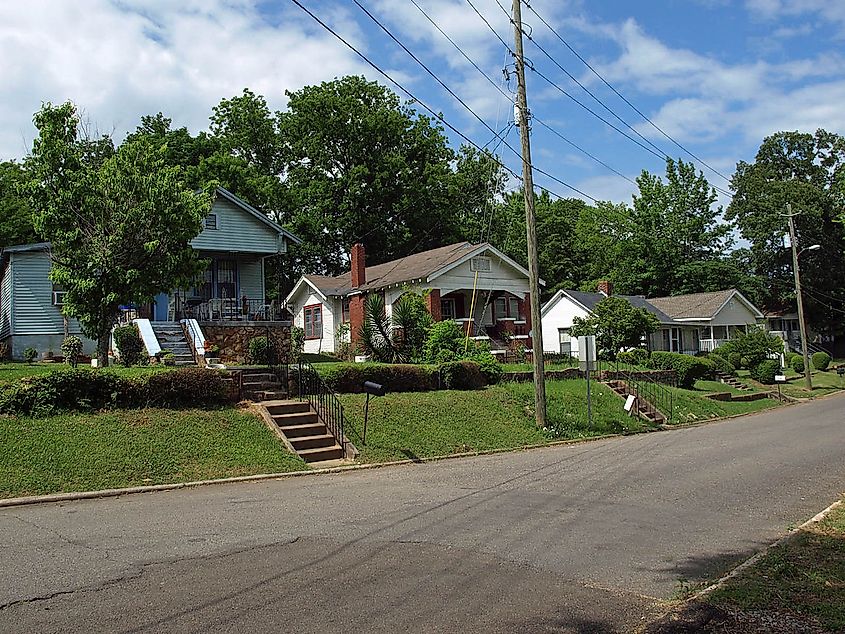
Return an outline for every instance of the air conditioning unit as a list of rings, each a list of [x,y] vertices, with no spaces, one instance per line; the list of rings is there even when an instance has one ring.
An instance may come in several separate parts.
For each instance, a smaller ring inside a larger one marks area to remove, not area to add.
[[[470,263],[470,270],[474,272],[491,272],[491,260],[487,257],[478,256],[471,258]]]

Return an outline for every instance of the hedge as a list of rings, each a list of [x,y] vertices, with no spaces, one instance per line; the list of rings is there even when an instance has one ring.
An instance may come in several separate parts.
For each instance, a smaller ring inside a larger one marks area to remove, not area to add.
[[[694,385],[695,381],[711,375],[715,370],[715,363],[709,359],[671,352],[656,351],[652,353],[648,361],[648,366],[654,369],[665,370],[675,370],[680,388],[691,389]]]
[[[816,370],[823,371],[827,370],[831,362],[831,357],[828,353],[821,351],[812,354],[812,362],[813,366]]]
[[[750,375],[752,379],[764,384],[770,385],[775,383],[775,376],[780,372],[780,365],[779,361],[773,360],[763,360],[750,370]]]
[[[16,382],[0,388],[0,414],[44,416],[64,411],[90,411],[122,407],[135,408],[154,406],[176,408],[222,404],[227,399],[222,372],[199,368],[182,368],[177,370],[158,372],[143,376],[129,377],[120,376],[107,370],[73,369],[54,371],[49,373],[23,378]]]
[[[726,374],[730,376],[735,375],[735,368],[726,358],[712,351],[708,356],[709,359],[714,362],[716,371]]]
[[[462,390],[466,390],[481,389],[487,385],[487,380],[479,364],[473,361],[460,361],[441,364],[439,368],[442,385],[445,389]]]
[[[362,385],[366,380],[381,384],[390,392],[412,392],[438,390],[438,379],[436,370],[433,366],[401,364],[361,363],[342,363],[319,369],[319,374],[328,387],[337,393],[359,393],[363,391]]]

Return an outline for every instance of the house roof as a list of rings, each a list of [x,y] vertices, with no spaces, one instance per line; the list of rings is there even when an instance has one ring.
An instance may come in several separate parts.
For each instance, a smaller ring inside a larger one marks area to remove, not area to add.
[[[674,323],[674,320],[653,304],[643,296],[617,295],[612,295],[628,301],[633,307],[645,309],[656,316],[660,322],[665,324]],[[593,312],[596,304],[607,297],[601,293],[594,293],[570,290],[566,290],[561,292],[567,295],[583,307],[589,312]]]
[[[282,226],[272,220],[265,214],[259,211],[250,205],[244,200],[220,186],[219,185],[216,189],[216,193],[240,208],[277,232],[284,235],[287,239],[297,244],[301,244],[301,240],[282,227]]]
[[[368,291],[420,280],[426,280],[446,268],[458,263],[465,258],[490,249],[524,273],[523,269],[511,261],[489,244],[474,245],[468,242],[461,242],[414,254],[385,263],[366,267],[365,278],[367,283],[354,290]],[[353,291],[350,271],[336,277],[313,275],[305,275],[303,279],[325,295],[345,295]]]
[[[731,299],[738,298],[757,318],[763,318],[762,313],[746,298],[737,289],[728,289],[726,290],[649,299],[648,301],[672,317],[677,320],[709,320],[715,317]]]

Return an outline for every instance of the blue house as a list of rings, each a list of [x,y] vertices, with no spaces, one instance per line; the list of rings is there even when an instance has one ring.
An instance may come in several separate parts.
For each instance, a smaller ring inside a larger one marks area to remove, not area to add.
[[[266,258],[287,252],[290,243],[299,244],[300,240],[241,199],[223,188],[217,188],[211,211],[204,220],[202,232],[190,242],[200,257],[210,262],[204,273],[189,289],[175,289],[159,295],[150,306],[127,307],[127,317],[148,319],[153,322],[173,323],[189,319],[199,322],[231,322],[274,321],[282,318],[282,305],[266,300],[264,268]],[[75,319],[64,317],[61,310],[64,293],[49,280],[51,264],[49,242],[0,248],[0,344],[7,344],[14,359],[22,359],[25,348],[34,347],[41,357],[50,351],[60,354],[61,341],[69,334],[81,336],[80,326]],[[95,342],[83,338],[86,354],[94,353]]]

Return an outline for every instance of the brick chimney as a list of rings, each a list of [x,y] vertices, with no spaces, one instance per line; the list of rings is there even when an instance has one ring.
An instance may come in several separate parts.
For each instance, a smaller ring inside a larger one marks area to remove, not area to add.
[[[357,288],[366,284],[365,259],[365,250],[364,245],[359,242],[352,246],[350,259],[351,261],[351,284],[353,288]]]
[[[611,281],[607,280],[600,280],[597,287],[600,293],[607,297],[611,296],[613,292],[613,285]]]

